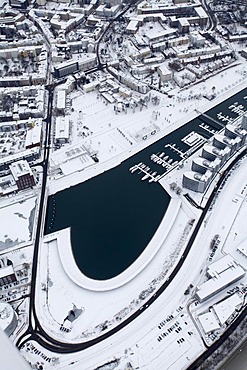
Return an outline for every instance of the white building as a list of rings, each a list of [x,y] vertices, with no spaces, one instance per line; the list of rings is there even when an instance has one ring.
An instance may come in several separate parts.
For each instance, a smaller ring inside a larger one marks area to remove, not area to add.
[[[197,157],[192,160],[192,164],[191,168],[193,172],[194,171],[202,174],[206,173],[207,170],[209,170],[213,172],[215,172],[219,169],[221,162],[219,158],[217,158],[213,161],[209,161],[201,157]]]
[[[231,315],[235,313],[242,305],[242,300],[237,294],[233,294],[228,298],[225,299],[214,305],[213,304],[213,309],[221,324],[222,326],[231,316]]]
[[[239,245],[237,249],[238,252],[242,254],[246,259],[247,257],[247,246],[245,241]]]
[[[66,105],[66,94],[65,90],[58,90],[57,95],[57,102],[56,109],[57,107],[57,112],[60,113],[64,114]]]
[[[196,295],[199,301],[202,302],[210,298],[219,292],[223,289],[240,279],[245,275],[245,272],[241,266],[236,263],[232,256],[228,254],[208,266],[207,273],[209,280],[196,287]]]
[[[12,175],[17,185],[19,191],[20,190],[26,189],[35,185],[35,182],[33,174],[31,169],[27,161],[25,160],[19,160],[19,161],[12,163],[9,167]]]
[[[42,138],[42,123],[40,122],[39,124],[35,124],[35,126],[27,131],[25,143],[25,148],[27,149],[35,147],[40,147]]]
[[[200,48],[204,46],[206,41],[205,37],[204,37],[198,32],[191,32],[189,36],[190,39],[192,44],[195,46]]]
[[[157,69],[157,71],[159,75],[162,82],[171,80],[172,78],[172,73],[165,64],[161,64]]]
[[[129,33],[133,34],[136,33],[137,29],[138,31],[139,22],[141,21],[137,20],[131,20],[128,24],[126,28],[126,32]]]
[[[198,319],[206,335],[216,330],[220,329],[220,326],[218,321],[213,311],[209,311],[198,316]]]
[[[207,169],[205,173],[200,173],[192,171],[186,171],[183,175],[182,183],[183,187],[184,187],[195,192],[203,193],[205,191],[208,184],[212,177],[212,171],[211,171]]]
[[[68,142],[69,140],[69,117],[67,116],[64,117],[62,116],[56,118],[56,122],[55,137],[55,142],[58,143],[63,144]]]
[[[98,81],[93,81],[89,83],[83,85],[83,91],[87,93],[87,92],[94,91],[100,84],[100,82]]]

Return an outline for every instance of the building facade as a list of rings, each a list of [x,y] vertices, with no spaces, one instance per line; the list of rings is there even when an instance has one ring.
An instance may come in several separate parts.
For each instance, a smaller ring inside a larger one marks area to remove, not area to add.
[[[23,190],[34,186],[35,184],[35,180],[33,174],[29,165],[27,161],[23,160],[20,161],[16,162],[15,162],[10,165],[10,170],[19,190]]]

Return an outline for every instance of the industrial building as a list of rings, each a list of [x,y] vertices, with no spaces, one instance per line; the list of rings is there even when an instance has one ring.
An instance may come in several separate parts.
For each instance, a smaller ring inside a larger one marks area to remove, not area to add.
[[[202,302],[212,297],[219,292],[228,286],[232,284],[240,279],[245,276],[245,272],[243,268],[233,259],[231,255],[228,254],[208,266],[207,271],[208,280],[200,285],[196,289],[196,296],[199,301]]]

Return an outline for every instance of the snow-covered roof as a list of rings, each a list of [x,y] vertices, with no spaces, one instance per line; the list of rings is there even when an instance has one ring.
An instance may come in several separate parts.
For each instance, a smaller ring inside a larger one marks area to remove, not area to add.
[[[241,278],[246,274],[242,267],[236,264],[236,263],[230,255],[226,255],[220,259],[210,265],[207,271],[208,275],[212,277],[211,278],[197,287],[196,294],[199,300],[199,301],[203,301],[209,298],[223,289]]]
[[[212,306],[222,326],[228,319],[235,311],[237,307],[238,308],[241,306],[242,302],[241,298],[236,294],[233,294],[228,298]]]
[[[36,125],[32,128],[27,131],[25,145],[27,147],[34,145],[40,144],[42,131],[42,125],[40,124],[41,125]]]
[[[65,90],[58,90],[57,95],[57,109],[65,109],[66,98],[66,94]]]
[[[32,172],[28,163],[26,160],[22,160],[15,162],[10,165],[10,169],[13,176],[16,182],[21,176],[28,175],[26,174],[32,175]]]
[[[239,246],[238,246],[237,250],[242,253],[246,258],[247,256],[247,245],[245,240],[244,243],[243,243]]]
[[[8,266],[0,268],[0,278],[2,278],[6,276],[12,275],[14,273],[13,266],[11,265]]]
[[[205,333],[207,334],[215,330],[220,329],[220,326],[214,313],[215,312],[209,311],[211,312],[207,312],[198,316],[199,321],[202,326]]]
[[[193,171],[187,171],[183,174],[188,178],[194,180],[196,180],[202,182],[206,182],[212,175],[211,171],[207,170],[205,174],[201,174]]]
[[[6,157],[0,158],[0,165],[7,163],[10,163],[21,158],[26,158],[30,156],[38,154],[39,150],[39,148],[32,148],[24,151],[19,152],[12,155],[10,155]]]
[[[235,261],[234,260],[231,255],[228,254],[226,255],[214,262],[210,264],[207,270],[207,274],[211,277],[214,277],[215,275],[219,275],[234,266],[237,266]]]
[[[193,162],[208,169],[213,170],[218,166],[220,165],[220,161],[217,157],[214,161],[210,161],[205,159],[201,157],[195,157],[197,158],[193,159]]]
[[[63,139],[68,139],[69,137],[69,120],[68,116],[62,117],[64,116],[60,116],[56,118],[56,123],[55,138],[56,140]]]
[[[195,10],[199,17],[202,18],[208,18],[208,16],[204,9],[203,10],[202,6],[198,6],[200,7],[195,7]]]

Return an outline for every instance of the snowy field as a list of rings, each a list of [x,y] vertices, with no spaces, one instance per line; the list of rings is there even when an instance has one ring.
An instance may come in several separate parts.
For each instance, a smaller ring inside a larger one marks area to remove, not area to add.
[[[72,125],[70,143],[61,148],[61,152],[80,142],[89,153],[96,153],[99,160],[99,163],[92,163],[82,171],[76,173],[75,168],[71,160],[71,170],[67,176],[57,175],[51,172],[49,180],[49,195],[86,180],[117,165],[127,158],[194,118],[199,115],[196,111],[204,112],[247,86],[246,80],[247,66],[237,64],[206,80],[189,88],[180,90],[175,88],[172,99],[156,91],[151,91],[151,97],[158,97],[159,104],[154,105],[151,98],[145,108],[137,107],[134,111],[130,108],[125,112],[115,113],[113,104],[106,104],[101,96],[97,92],[81,93],[77,91],[70,94],[73,110],[71,117]],[[151,128],[156,128],[156,134],[149,137],[144,141],[137,138],[146,130]],[[216,87],[216,98],[210,102],[201,95],[212,92],[212,86]],[[59,161],[59,150],[53,153],[57,163]],[[61,154],[61,164],[64,158]],[[200,99],[195,98],[199,95]]]
[[[52,335],[66,341],[71,340],[82,341],[96,337],[103,331],[107,331],[117,325],[125,318],[141,307],[154,291],[158,288],[174,267],[185,246],[192,229],[188,224],[189,220],[195,216],[188,208],[180,208],[177,218],[173,222],[173,229],[166,237],[158,249],[156,247],[156,254],[152,257],[153,251],[146,248],[145,253],[150,254],[152,259],[145,254],[146,258],[150,261],[146,268],[139,271],[138,275],[130,269],[135,277],[129,278],[124,277],[126,281],[124,285],[120,284],[119,288],[115,288],[115,284],[107,284],[107,291],[101,291],[95,292],[95,286],[90,291],[90,285],[85,289],[74,283],[65,272],[60,257],[56,237],[56,233],[47,236],[46,240],[52,240],[49,242],[44,242],[41,249],[40,266],[40,279],[38,283],[37,302],[40,303],[39,311],[39,315],[45,325]],[[83,309],[83,312],[76,322],[72,324],[70,332],[65,335],[60,329],[60,327],[69,310],[71,309],[74,303],[77,308]],[[159,233],[165,235],[167,231],[167,223],[163,223],[160,227]],[[106,328],[102,330],[104,322],[107,322]],[[62,248],[70,248],[67,244]],[[51,281],[50,285],[46,281]],[[43,286],[42,291],[39,286]],[[102,290],[99,284],[98,288]],[[48,308],[46,303],[48,299]]]
[[[0,250],[1,250],[25,243],[30,242],[32,238],[34,217],[35,217],[35,213],[37,197],[32,195],[29,198],[21,200],[8,206],[1,207],[0,210],[1,227],[0,228]]]
[[[245,241],[247,237],[244,227],[245,223],[247,186],[246,177],[247,164],[246,160],[242,160],[233,169],[225,184],[220,190],[214,207],[208,214],[188,255],[179,273],[156,302],[143,311],[140,317],[116,334],[97,345],[87,349],[80,353],[65,355],[56,360],[53,354],[45,351],[46,355],[57,362],[56,369],[69,369],[78,370],[92,370],[101,365],[109,363],[104,369],[108,370],[112,369],[121,370],[126,369],[129,362],[133,368],[150,369],[160,369],[165,362],[170,370],[186,369],[192,360],[202,352],[204,347],[201,337],[194,325],[193,320],[188,310],[187,303],[193,301],[190,294],[185,296],[183,292],[191,284],[195,286],[205,281],[205,275],[206,267],[209,263],[208,258],[211,252],[210,243],[215,234],[220,234],[220,246],[214,256],[213,262],[226,253],[232,254],[236,260],[246,268],[245,261],[237,250]],[[140,286],[150,287],[149,280],[153,282],[156,277],[152,272],[164,270],[164,262],[167,258],[165,245],[140,276],[136,278],[127,285],[128,292],[123,288],[109,292],[92,293],[86,290],[82,290],[73,284],[64,273],[54,244],[47,250],[42,248],[43,253],[41,261],[42,268],[48,264],[49,280],[44,275],[41,282],[50,281],[49,293],[40,290],[39,302],[44,302],[43,307],[39,307],[39,316],[52,335],[65,341],[71,338],[72,333],[78,335],[80,330],[91,325],[90,330],[83,331],[89,335],[100,335],[93,323],[103,321],[109,325],[117,312],[129,298],[133,305],[140,293]],[[180,229],[180,237],[182,232],[182,226],[192,215],[191,206],[184,200],[173,232],[166,238],[167,245],[174,246],[179,246],[178,234],[174,232]],[[228,295],[227,291],[237,286],[246,285],[246,276],[207,301],[193,308],[193,318]],[[56,333],[57,329],[74,304],[84,312],[75,320],[69,333]],[[24,356],[34,363],[40,359],[32,350],[27,353],[25,347],[22,351]],[[62,313],[56,308],[62,304],[66,310]],[[44,363],[44,369],[50,369],[51,365]],[[128,316],[131,305],[129,304],[126,317]],[[169,261],[173,255],[170,249]],[[49,305],[45,305],[47,298]],[[146,306],[143,300],[142,307]],[[34,343],[34,348],[39,347]],[[196,265],[196,269],[190,268]],[[104,316],[107,311],[108,316]]]
[[[166,360],[170,370],[185,369],[205,349],[200,334],[195,327],[187,307],[188,300],[192,295],[186,296],[182,293],[191,285],[196,286],[205,279],[205,265],[210,253],[210,242],[221,220],[223,233],[227,241],[227,231],[231,226],[232,219],[228,223],[224,209],[235,194],[235,187],[231,189],[225,188],[224,197],[231,193],[228,203],[220,202],[222,209],[215,213],[216,221],[213,212],[206,221],[180,271],[166,290],[151,307],[144,307],[147,301],[167,278],[181,256],[192,230],[188,226],[190,219],[198,219],[200,211],[193,208],[181,194],[182,203],[172,230],[164,241],[162,246],[145,269],[140,272],[136,277],[121,287],[113,290],[96,292],[80,287],[71,280],[66,273],[61,262],[55,236],[49,243],[43,242],[40,255],[37,288],[37,312],[40,322],[50,336],[65,342],[83,342],[96,338],[112,329],[137,310],[143,310],[142,315],[113,336],[94,346],[80,353],[58,356],[38,347],[37,343],[31,343],[22,349],[23,355],[32,363],[42,364],[44,370],[55,367],[57,369],[92,370],[100,365],[111,363],[101,369],[107,370],[114,369],[119,370],[128,369],[128,362],[133,368],[150,369],[159,369]],[[111,104],[106,105],[96,92],[80,95],[76,94],[72,99],[73,113],[73,122],[71,144],[82,143],[87,150],[97,152],[99,162],[78,173],[74,172],[68,176],[54,178],[52,174],[49,184],[50,194],[85,180],[112,167],[196,116],[195,109],[205,111],[233,94],[246,87],[246,81],[244,75],[245,67],[240,65],[231,68],[190,89],[174,92],[174,98],[169,98],[157,92],[151,92],[161,98],[158,105],[153,106],[151,102],[147,108],[127,112],[115,113]],[[159,127],[158,133],[144,143],[137,140],[135,135],[151,124]],[[209,103],[205,98],[195,99],[194,95],[206,92],[210,93],[212,86],[216,87],[217,98]],[[165,188],[174,180],[181,181],[182,171],[175,171],[162,181]],[[66,318],[75,306],[79,313],[75,320],[70,321]],[[232,238],[241,235],[240,227],[235,224]],[[51,361],[44,361],[40,354],[34,353],[36,347]],[[182,328],[177,332],[173,329],[177,325]],[[222,255],[222,251],[218,250],[217,258]],[[127,139],[123,139],[120,129]],[[237,210],[234,203],[232,211]],[[190,268],[196,265],[196,269]]]

